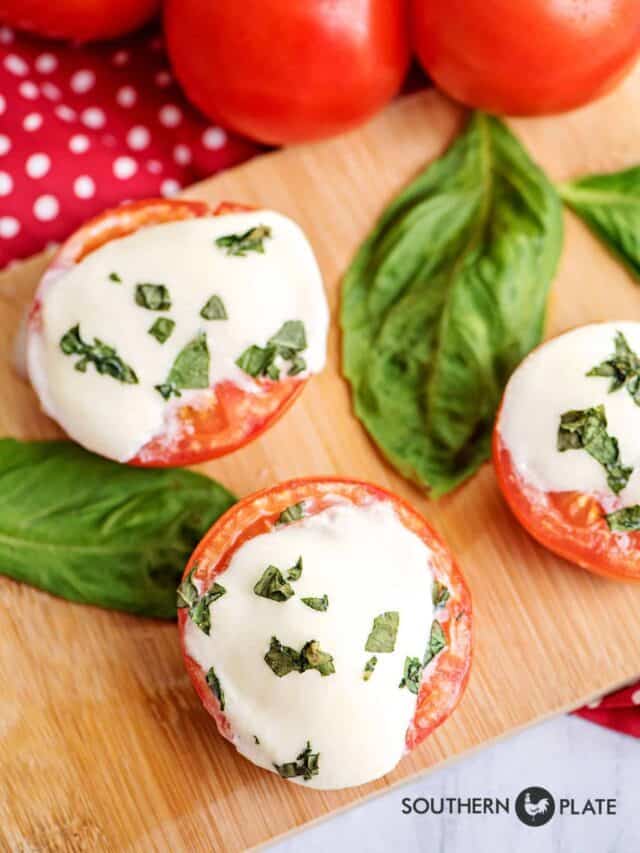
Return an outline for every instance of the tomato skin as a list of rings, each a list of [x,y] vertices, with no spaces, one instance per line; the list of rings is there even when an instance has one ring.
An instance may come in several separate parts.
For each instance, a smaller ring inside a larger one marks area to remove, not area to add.
[[[246,0],[221,0],[205,3],[200,0],[168,0],[163,8],[169,55],[176,75],[190,100],[213,120],[244,135],[269,144],[285,144],[316,139],[338,133],[359,124],[383,106],[400,89],[409,61],[406,0]]]
[[[493,434],[493,463],[499,486],[508,505],[524,529],[543,546],[561,557],[591,572],[613,579],[640,582],[640,532],[618,534],[611,531],[606,522],[603,511],[596,497],[573,491],[546,493],[526,483],[515,468],[510,452],[503,443],[499,428],[500,413]]]
[[[465,689],[469,676],[472,654],[472,611],[470,594],[463,576],[447,546],[421,515],[401,498],[382,488],[365,482],[334,477],[293,479],[248,496],[228,510],[207,532],[192,555],[185,569],[184,578],[195,568],[194,576],[203,584],[202,590],[206,591],[227,568],[236,550],[247,540],[270,530],[284,508],[305,500],[305,515],[312,515],[331,505],[337,496],[360,506],[374,499],[391,501],[400,520],[407,528],[420,537],[431,550],[435,577],[449,588],[451,596],[445,607],[437,611],[447,638],[447,646],[424,671],[413,720],[406,735],[407,750],[415,748],[453,712]],[[232,740],[231,727],[206,682],[206,674],[188,654],[185,645],[185,627],[188,616],[186,609],[178,609],[178,622],[183,658],[194,686],[206,710],[214,717],[223,736]]]
[[[640,49],[640,2],[634,0],[491,0],[411,0],[411,30],[419,60],[437,85],[453,98],[471,106],[497,113],[528,115],[559,112],[575,108],[604,94],[615,85],[632,64]]]
[[[0,0],[0,22],[45,37],[67,39],[77,42],[84,42],[117,37],[136,30],[159,11],[160,0],[66,0]]]
[[[257,380],[261,388],[260,393],[247,392],[227,381],[215,385],[215,397],[211,405],[194,408],[186,405],[177,409],[176,420],[183,427],[172,434],[170,445],[162,434],[148,442],[127,464],[139,467],[174,467],[191,465],[217,458],[240,448],[260,435],[280,418],[298,397],[307,382],[307,378],[287,377],[276,382],[268,379]],[[37,334],[41,323],[40,314],[43,291],[55,284],[55,277],[109,241],[125,236],[145,226],[184,219],[228,214],[254,209],[249,206],[231,202],[223,202],[213,209],[205,202],[176,199],[151,199],[124,204],[112,210],[108,210],[92,219],[71,235],[54,256],[44,275],[29,314],[29,334]]]

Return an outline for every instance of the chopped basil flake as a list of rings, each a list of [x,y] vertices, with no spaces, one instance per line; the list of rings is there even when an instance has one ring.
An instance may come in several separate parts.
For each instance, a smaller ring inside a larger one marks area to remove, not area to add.
[[[600,405],[584,410],[571,410],[561,415],[557,439],[557,449],[561,452],[576,449],[583,449],[604,467],[607,477],[607,482],[612,491],[617,494],[626,486],[633,469],[622,464],[619,457],[618,440],[607,433],[607,422],[604,406]]]
[[[434,607],[442,607],[450,599],[450,592],[446,586],[436,579],[433,583],[432,590],[432,600]]]
[[[246,349],[236,360],[236,364],[245,372],[255,378],[265,376],[275,381],[280,378],[280,369],[275,362],[278,357],[289,363],[288,375],[292,376],[303,372],[306,368],[306,363],[299,353],[307,348],[307,342],[304,324],[298,320],[285,321],[282,326],[267,342],[265,347],[253,345]]]
[[[373,625],[365,645],[365,650],[370,652],[387,653],[394,651],[399,622],[399,614],[396,610],[380,614],[374,618]]]
[[[630,532],[640,530],[640,505],[633,505],[608,514],[605,517],[610,530],[618,532]]]
[[[211,627],[210,614],[210,604],[222,597],[227,592],[224,587],[215,582],[208,591],[200,596],[192,578],[198,566],[194,566],[188,575],[180,584],[177,591],[177,608],[189,608],[189,617],[205,634],[209,635]]]
[[[224,712],[225,706],[225,697],[218,678],[213,667],[212,667],[207,671],[206,680],[208,685],[213,694],[218,700],[220,706],[220,710]]]
[[[303,567],[303,563],[302,556],[300,556],[294,566],[289,569],[287,575],[287,580],[292,581],[297,581],[300,577],[302,573]]]
[[[278,602],[284,602],[294,595],[294,591],[290,584],[286,581],[281,571],[275,566],[269,565],[253,588],[254,593],[259,596]]]
[[[258,737],[255,735],[253,735],[254,741],[254,742],[256,745],[260,745],[260,741]]]
[[[93,344],[89,344],[82,340],[79,324],[69,330],[60,340],[60,348],[65,355],[78,355],[82,357],[73,366],[80,372],[86,372],[88,364],[93,364],[99,375],[107,375],[125,384],[138,384],[138,379],[134,370],[121,359],[114,348],[107,345],[98,338],[94,338]]]
[[[209,299],[200,311],[200,315],[203,319],[210,320],[226,320],[228,317],[225,306],[222,300],[219,296],[214,294]]]
[[[377,664],[378,658],[374,655],[366,662],[363,673],[363,680],[368,681],[373,673],[374,670]]]
[[[278,524],[287,524],[302,519],[304,515],[304,502],[299,502],[288,507],[280,513],[278,520]]]
[[[180,397],[180,390],[195,389],[209,388],[209,369],[210,359],[206,336],[204,332],[200,332],[194,339],[187,344],[177,355],[165,383],[154,386],[166,401],[173,395]]]
[[[328,597],[325,593],[322,597],[305,597],[301,598],[302,602],[309,607],[314,610],[319,611],[325,611],[328,609],[329,603]]]
[[[175,322],[169,318],[161,317],[156,319],[148,331],[149,334],[156,338],[159,343],[164,344],[171,335],[175,327]]]
[[[265,250],[264,245],[264,240],[271,237],[271,228],[264,225],[260,225],[250,229],[243,233],[239,234],[231,234],[219,237],[215,241],[216,246],[220,248],[225,249],[228,256],[233,256],[244,257],[250,251],[264,254]]]
[[[318,641],[313,640],[306,643],[299,652],[292,648],[282,644],[276,637],[272,637],[269,649],[264,658],[265,662],[278,677],[282,677],[294,671],[299,673],[303,673],[311,668],[320,672],[321,676],[325,676],[335,673],[335,669],[332,656],[320,649]]]
[[[624,335],[618,331],[614,339],[615,354],[590,370],[586,375],[611,378],[609,392],[615,392],[624,386],[636,405],[640,406],[640,358],[630,347]]]
[[[425,666],[443,650],[446,646],[446,638],[439,620],[433,620],[431,627],[429,642],[423,660],[423,666]]]
[[[404,665],[403,676],[399,684],[399,688],[406,687],[412,693],[416,695],[418,694],[423,668],[419,658],[406,656]]]
[[[122,279],[121,278],[116,272],[113,272],[109,274],[108,278],[111,282],[118,283],[122,283]]]
[[[310,741],[307,741],[305,748],[297,757],[295,762],[288,762],[281,765],[274,764],[274,766],[281,777],[286,779],[301,776],[307,781],[319,773],[319,753],[313,753]]]
[[[135,289],[135,300],[136,304],[147,309],[157,311],[164,311],[171,309],[171,300],[168,288],[164,284],[142,283],[138,283]]]

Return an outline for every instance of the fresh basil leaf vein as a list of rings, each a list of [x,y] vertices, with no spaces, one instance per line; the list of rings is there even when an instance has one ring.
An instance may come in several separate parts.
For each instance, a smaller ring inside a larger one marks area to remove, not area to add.
[[[372,628],[365,645],[365,650],[370,652],[383,653],[389,653],[394,651],[399,623],[399,614],[396,610],[382,613],[374,618]]]
[[[225,306],[222,300],[218,295],[214,294],[208,300],[200,311],[200,315],[203,319],[210,320],[226,320],[228,317]]]
[[[164,344],[171,335],[175,327],[175,321],[169,318],[161,317],[156,319],[148,331],[148,334],[152,335],[159,343]]]
[[[592,368],[586,375],[590,377],[605,377],[610,378],[609,392],[612,393],[624,387],[632,398],[635,404],[640,406],[640,359],[630,346],[623,333],[617,331],[614,340],[615,353],[611,357]]]
[[[560,185],[558,189],[563,200],[585,223],[590,229],[627,268],[636,279],[640,279],[640,165],[620,172],[587,176],[574,181]]]
[[[171,308],[171,300],[168,288],[164,284],[144,283],[138,283],[135,289],[135,300],[136,304],[147,309],[155,311],[165,311]]]
[[[218,700],[221,712],[225,710],[225,698],[223,689],[213,667],[212,667],[207,671],[206,680],[208,685],[213,694]]]
[[[125,384],[138,384],[138,378],[134,370],[122,360],[114,348],[106,344],[98,338],[94,338],[93,344],[86,343],[81,337],[80,326],[76,325],[63,335],[60,341],[60,349],[66,356],[77,355],[82,357],[73,365],[77,371],[85,373],[89,364],[93,365],[98,374],[109,376]]]
[[[328,610],[329,600],[327,595],[323,593],[322,597],[304,597],[300,599],[305,605],[314,610],[323,612]]]
[[[197,473],[179,469],[136,469],[97,457],[66,441],[23,442],[8,438],[0,440],[0,573],[69,600],[154,617],[170,619],[176,616],[176,587],[189,556],[210,525],[236,501],[221,485]]]
[[[437,496],[446,493],[472,475],[489,456],[493,423],[506,381],[525,355],[541,341],[549,286],[556,269],[562,242],[562,208],[556,191],[504,124],[496,118],[475,112],[465,132],[390,204],[357,254],[343,281],[341,313],[344,373],[351,384],[356,413],[393,466]]]
[[[166,401],[173,395],[181,397],[181,390],[204,389],[209,387],[209,374],[210,358],[206,336],[205,332],[200,332],[187,344],[183,348],[176,357],[165,382],[154,387]]]
[[[618,441],[607,432],[607,421],[604,406],[600,405],[584,410],[571,410],[561,415],[557,438],[557,448],[560,453],[569,450],[583,449],[604,467],[609,488],[617,495],[626,485],[634,468],[622,464],[620,459]]]

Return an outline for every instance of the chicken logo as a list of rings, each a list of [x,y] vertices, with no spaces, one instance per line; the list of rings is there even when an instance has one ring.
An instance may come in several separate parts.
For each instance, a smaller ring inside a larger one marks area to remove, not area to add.
[[[533,786],[525,789],[517,796],[515,807],[517,816],[524,823],[529,826],[534,827],[542,826],[549,822],[555,813],[555,802],[553,797],[550,792],[542,787]]]

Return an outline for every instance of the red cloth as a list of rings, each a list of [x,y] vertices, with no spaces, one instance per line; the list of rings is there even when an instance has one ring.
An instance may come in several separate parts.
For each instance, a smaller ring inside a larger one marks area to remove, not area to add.
[[[154,28],[120,41],[83,48],[30,38],[0,26],[0,267],[40,250],[50,242],[62,240],[88,217],[124,200],[177,193],[180,188],[257,154],[260,148],[212,124],[188,105],[172,78],[160,33]],[[640,681],[576,712],[579,716],[640,738]]]

